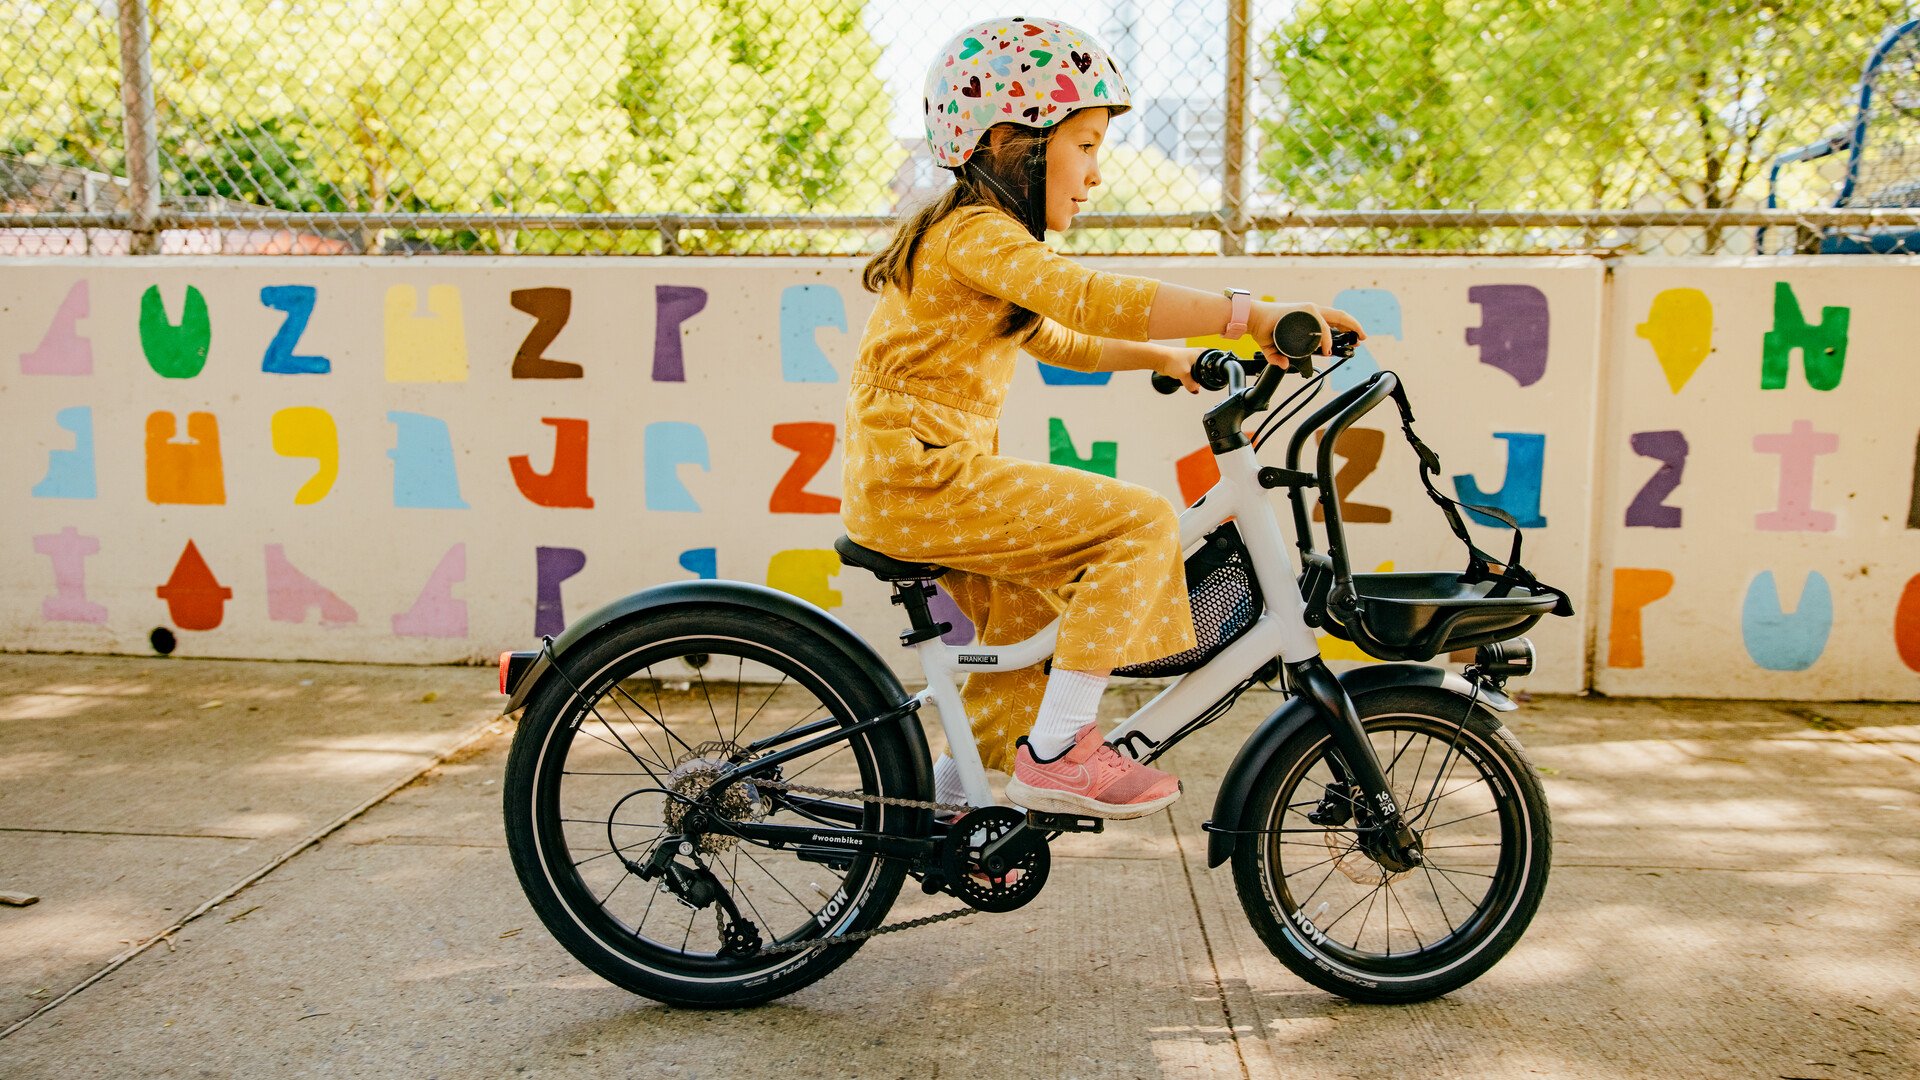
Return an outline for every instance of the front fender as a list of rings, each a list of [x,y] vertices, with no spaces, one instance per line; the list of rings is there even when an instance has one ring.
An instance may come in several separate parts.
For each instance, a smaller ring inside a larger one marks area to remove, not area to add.
[[[1304,726],[1319,720],[1311,703],[1296,695],[1265,719],[1239,751],[1221,781],[1212,817],[1205,827],[1209,829],[1207,866],[1216,867],[1228,859],[1234,850],[1237,831],[1246,828],[1245,809],[1255,784],[1285,742]],[[1439,686],[1469,700],[1474,694],[1473,684],[1455,672],[1432,665],[1391,663],[1367,665],[1349,670],[1338,677],[1344,691],[1357,703],[1363,695],[1386,689],[1407,686]],[[1478,700],[1498,712],[1513,712],[1518,706],[1498,690],[1483,686],[1478,692]]]

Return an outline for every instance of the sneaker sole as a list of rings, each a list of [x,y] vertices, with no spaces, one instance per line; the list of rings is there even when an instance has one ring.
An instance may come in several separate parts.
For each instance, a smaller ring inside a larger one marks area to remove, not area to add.
[[[1127,804],[1105,803],[1090,797],[1053,789],[1036,788],[1015,778],[1009,781],[1005,789],[1008,800],[1024,809],[1048,813],[1083,814],[1109,820],[1128,820],[1150,815],[1171,805],[1183,792],[1178,789],[1170,795],[1146,802]]]

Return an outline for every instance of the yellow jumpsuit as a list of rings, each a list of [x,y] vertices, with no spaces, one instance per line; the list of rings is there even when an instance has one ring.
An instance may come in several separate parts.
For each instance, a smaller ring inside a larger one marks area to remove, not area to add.
[[[977,628],[979,644],[1002,645],[1022,640],[1063,616],[1053,663],[1072,670],[1097,670],[1153,660],[1192,648],[1195,641],[1183,576],[1176,510],[1150,488],[1075,469],[999,455],[998,416],[1021,349],[1057,366],[1095,371],[1103,337],[1143,341],[1157,280],[1090,270],[1058,255],[1003,212],[975,205],[954,211],[927,231],[913,257],[912,290],[887,286],[866,327],[846,409],[843,518],[851,539],[893,557],[950,567],[940,581]],[[1044,690],[1046,673],[1037,665],[1017,671],[969,674],[962,691],[984,765],[1011,772],[1016,738],[1030,730]],[[1043,316],[1035,335],[1022,345],[998,331],[1013,302]]]

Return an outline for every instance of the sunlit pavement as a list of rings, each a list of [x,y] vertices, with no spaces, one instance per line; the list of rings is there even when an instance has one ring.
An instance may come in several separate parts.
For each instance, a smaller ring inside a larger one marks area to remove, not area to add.
[[[347,823],[0,1041],[0,1076],[1277,1076],[1913,1077],[1920,1067],[1920,706],[1541,698],[1508,718],[1542,770],[1554,811],[1556,870],[1528,937],[1491,973],[1445,999],[1412,1007],[1356,1007],[1302,984],[1267,954],[1240,912],[1228,869],[1206,870],[1202,832],[1218,773],[1276,697],[1257,692],[1169,757],[1188,789],[1173,813],[1058,842],[1048,889],[1028,907],[877,939],[826,980],[767,1007],[741,1012],[684,1012],[637,999],[589,974],[547,936],[519,892],[500,836],[499,783],[511,726],[489,724],[498,701],[488,669],[0,655],[0,891],[39,895],[37,905],[0,908],[0,1030],[25,1018],[330,827]],[[908,891],[897,918],[947,906]],[[1143,690],[1110,692],[1108,715],[1124,714]]]

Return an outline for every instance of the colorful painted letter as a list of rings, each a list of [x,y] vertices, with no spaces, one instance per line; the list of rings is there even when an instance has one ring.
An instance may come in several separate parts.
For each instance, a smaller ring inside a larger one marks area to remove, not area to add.
[[[1537,382],[1544,374],[1548,357],[1550,317],[1547,298],[1537,287],[1523,284],[1470,286],[1468,294],[1470,302],[1482,306],[1482,326],[1465,330],[1465,343],[1479,346],[1480,362],[1506,371],[1523,387]]]
[[[1915,575],[1906,584],[1897,603],[1894,622],[1894,635],[1897,652],[1904,664],[1913,671],[1920,672],[1920,575]]]
[[[299,355],[294,352],[309,321],[316,302],[317,293],[313,285],[264,286],[260,292],[260,300],[266,307],[285,312],[287,317],[269,344],[263,357],[262,370],[267,373],[290,374],[325,374],[330,372],[330,359],[316,355]]]
[[[1113,478],[1117,469],[1117,443],[1112,441],[1096,441],[1091,443],[1089,455],[1084,459],[1079,456],[1064,421],[1057,417],[1049,419],[1049,462]]]
[[[1183,503],[1190,506],[1209,491],[1221,478],[1210,447],[1204,446],[1178,459],[1175,464],[1176,480]]]
[[[536,547],[536,599],[534,633],[536,637],[560,634],[566,625],[561,586],[563,582],[580,572],[586,564],[586,555],[578,549],[561,547]]]
[[[1641,489],[1625,512],[1625,526],[1632,527],[1675,528],[1681,527],[1683,515],[1681,508],[1668,505],[1663,501],[1681,482],[1690,447],[1682,432],[1675,430],[1635,433],[1630,438],[1630,445],[1636,454],[1662,461],[1661,466]]]
[[[458,287],[448,283],[428,287],[423,305],[417,288],[410,284],[394,284],[384,294],[384,330],[385,376],[387,382],[465,382],[469,375],[462,297]]]
[[[1653,298],[1646,321],[1635,326],[1635,335],[1649,342],[1673,393],[1678,394],[1712,351],[1713,307],[1705,292],[1690,288],[1665,289]]]
[[[1746,650],[1755,663],[1768,670],[1799,671],[1809,668],[1822,654],[1833,624],[1832,596],[1826,579],[1817,571],[1808,573],[1795,612],[1784,613],[1773,572],[1761,571],[1750,583],[1742,608],[1742,633]]]
[[[1639,668],[1644,666],[1643,627],[1642,611],[1645,607],[1667,595],[1672,590],[1675,580],[1674,575],[1666,570],[1637,568],[1616,568],[1613,574],[1612,605],[1609,632],[1608,666],[1615,668]]]
[[[795,422],[774,425],[771,436],[775,443],[797,452],[797,459],[778,482],[770,497],[769,510],[775,513],[805,513],[838,514],[841,506],[839,497],[807,492],[804,487],[830,459],[835,438],[835,425],[823,422]]]
[[[107,620],[106,606],[87,599],[85,585],[85,559],[101,550],[99,537],[80,535],[75,527],[66,526],[59,533],[36,535],[33,539],[35,552],[48,557],[51,562],[55,586],[55,595],[43,598],[41,608],[42,618],[47,621],[78,622],[103,625]]]
[[[453,596],[453,586],[465,580],[467,567],[465,543],[456,543],[448,550],[439,562],[413,604],[406,612],[391,616],[392,631],[397,636],[452,638],[465,638],[468,632],[468,614],[466,602]]]
[[[708,547],[686,550],[678,556],[678,564],[701,580],[712,580],[717,578],[717,549]]]
[[[88,375],[92,373],[93,359],[90,339],[79,335],[77,322],[90,316],[90,287],[87,279],[80,279],[73,284],[57,309],[47,330],[35,350],[18,354],[22,373],[30,375]]]
[[[150,414],[146,421],[145,438],[147,499],[152,504],[205,505],[225,505],[224,477],[217,420],[213,414],[205,412],[188,413],[186,442],[173,442],[177,432],[177,419],[173,413],[163,411]]]
[[[790,285],[783,289],[779,308],[781,361],[783,381],[832,383],[837,380],[837,371],[818,343],[817,330],[830,327],[845,334],[847,326],[844,302],[837,288],[824,284]]]
[[[1334,297],[1333,306],[1356,317],[1376,344],[1385,337],[1403,341],[1402,310],[1396,295],[1389,290],[1374,288],[1343,289]],[[1381,369],[1368,344],[1358,345],[1353,357],[1329,372],[1326,380],[1329,392],[1337,394],[1357,385]]]
[[[582,378],[583,365],[545,357],[544,353],[568,322],[571,306],[571,291],[565,288],[545,287],[516,290],[510,293],[510,306],[534,317],[535,323],[516,351],[510,375],[516,379],[551,379]]]
[[[1471,475],[1456,475],[1454,479],[1458,499],[1463,503],[1489,505],[1505,511],[1523,528],[1543,528],[1548,524],[1540,509],[1544,461],[1545,434],[1496,432],[1494,436],[1508,443],[1508,463],[1503,487],[1491,493],[1483,491]],[[1496,527],[1501,524],[1481,513],[1468,511],[1478,523]]]
[[[357,611],[330,590],[321,585],[293,566],[286,556],[282,544],[267,544],[264,548],[269,620],[304,624],[309,610],[317,607],[320,612],[320,625],[329,628],[357,623]]]
[[[1385,432],[1376,429],[1353,427],[1343,431],[1334,448],[1335,454],[1346,461],[1334,478],[1341,518],[1347,523],[1386,523],[1392,521],[1392,511],[1388,507],[1349,501],[1349,496],[1377,467],[1385,445]],[[1313,507],[1313,521],[1324,521],[1324,508],[1317,500]]]
[[[142,295],[138,325],[143,352],[152,370],[166,378],[191,378],[197,376],[205,365],[210,348],[211,330],[209,313],[205,298],[195,286],[187,285],[181,320],[177,325],[169,319],[158,286],[149,286]]]
[[[948,623],[950,628],[940,636],[944,644],[954,646],[967,644],[974,639],[977,631],[976,627],[960,608],[955,599],[942,587],[936,583],[936,594],[929,599],[929,614],[936,624],[943,622]]]
[[[294,494],[295,505],[310,505],[320,502],[330,493],[337,479],[339,464],[339,445],[337,425],[327,410],[315,407],[292,407],[275,412],[270,420],[272,446],[275,453],[284,457],[314,459],[318,467]]]
[[[1807,324],[1790,283],[1776,282],[1774,327],[1763,337],[1762,389],[1783,389],[1786,385],[1790,358],[1793,351],[1801,351],[1808,385],[1817,390],[1828,391],[1835,389],[1842,379],[1848,343],[1850,308],[1823,306],[1821,321],[1816,324]]]
[[[61,409],[55,416],[56,425],[74,434],[74,447],[70,449],[53,449],[49,451],[47,472],[44,478],[32,488],[31,496],[43,498],[94,499],[97,494],[95,471],[93,426],[91,409],[85,405]]]
[[[710,471],[707,442],[701,429],[693,423],[681,421],[661,421],[646,425],[644,436],[644,469],[645,505],[648,510],[688,512],[700,512],[700,506],[678,475],[678,466],[685,464],[696,465],[704,471]]]
[[[392,492],[394,507],[465,509],[469,506],[461,497],[449,431],[445,421],[433,416],[409,412],[389,411],[386,418],[396,427],[396,445],[386,454],[394,463]]]
[[[167,602],[170,621],[179,629],[200,631],[216,629],[222,622],[225,602],[233,597],[233,590],[218,581],[193,542],[189,539],[167,583],[156,588],[156,595]]]
[[[825,609],[837,608],[843,601],[842,594],[830,587],[830,581],[840,573],[841,564],[837,553],[831,550],[796,549],[778,552],[770,558],[767,580],[768,586],[791,594]]]
[[[1755,452],[1780,454],[1779,508],[1755,515],[1755,528],[1764,531],[1803,531],[1826,532],[1835,529],[1836,519],[1833,513],[1811,509],[1814,457],[1837,450],[1838,434],[1815,432],[1808,420],[1796,420],[1788,434],[1758,434],[1752,439]]]
[[[527,499],[537,505],[559,508],[591,508],[595,505],[587,489],[588,449],[588,420],[544,417],[541,422],[555,428],[553,464],[546,474],[535,472],[529,455],[515,455],[509,459],[510,470],[518,488]]]
[[[656,328],[652,375],[654,381],[686,382],[683,352],[682,325],[705,308],[707,301],[707,291],[701,288],[688,286],[659,285],[655,287],[656,305]]]

